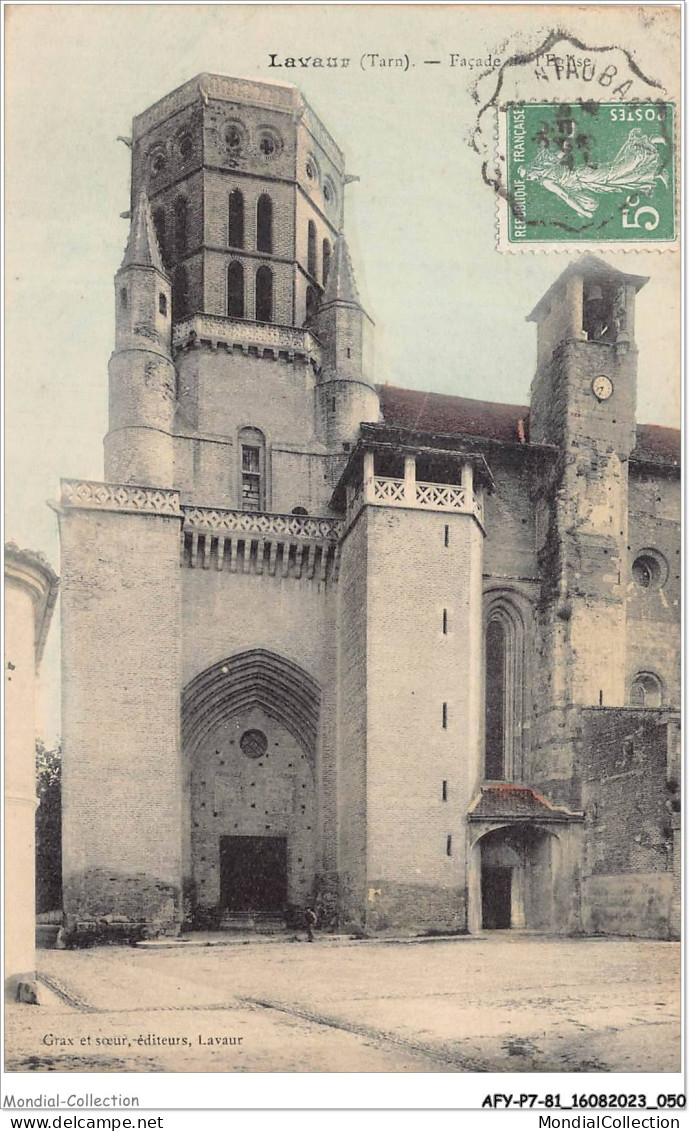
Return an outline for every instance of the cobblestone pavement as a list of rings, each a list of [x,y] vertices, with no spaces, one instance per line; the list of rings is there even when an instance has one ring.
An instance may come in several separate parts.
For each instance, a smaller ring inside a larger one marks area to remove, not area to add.
[[[555,939],[516,934],[498,934],[419,944],[317,941],[313,946],[288,941],[254,942],[244,946],[182,946],[172,949],[105,947],[82,951],[38,951],[39,971],[50,987],[42,1007],[12,1005],[7,1008],[6,1069],[48,1071],[285,1071],[456,1072],[467,1071],[679,1072],[679,945],[649,940]]]

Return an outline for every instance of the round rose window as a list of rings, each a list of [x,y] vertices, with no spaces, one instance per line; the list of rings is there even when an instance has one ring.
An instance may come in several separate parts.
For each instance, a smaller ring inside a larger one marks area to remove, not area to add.
[[[240,747],[243,753],[248,757],[253,759],[257,759],[265,755],[268,743],[265,734],[261,731],[257,729],[252,729],[244,732],[240,739]]]

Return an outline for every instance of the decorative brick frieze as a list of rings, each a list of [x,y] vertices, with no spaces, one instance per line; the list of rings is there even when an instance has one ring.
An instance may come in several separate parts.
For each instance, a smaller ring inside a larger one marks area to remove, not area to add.
[[[77,508],[123,512],[146,513],[177,517],[181,517],[179,492],[162,488],[79,480],[61,480],[61,508]]]
[[[321,351],[317,340],[308,330],[271,323],[257,322],[204,314],[195,316],[177,324],[173,331],[173,347],[176,351],[204,346],[212,348],[240,349],[243,353],[256,352],[261,356],[269,356],[276,360],[281,357],[288,361],[304,358],[316,365],[321,365]]]
[[[183,507],[184,520],[182,534],[182,565],[192,568],[208,568],[275,577],[334,582],[337,578],[339,558],[339,540],[343,524],[339,520],[322,517],[274,514],[195,507]]]
[[[302,515],[271,514],[267,513],[184,506],[182,510],[185,530],[251,534],[263,537],[294,538],[322,541],[337,542],[341,534],[342,522],[333,518]]]

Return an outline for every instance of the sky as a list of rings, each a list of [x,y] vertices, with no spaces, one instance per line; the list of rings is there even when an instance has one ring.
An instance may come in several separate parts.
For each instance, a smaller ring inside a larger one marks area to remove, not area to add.
[[[376,378],[393,384],[526,405],[535,362],[535,327],[524,318],[572,257],[565,253],[507,254],[496,249],[496,197],[481,177],[481,161],[469,143],[478,115],[472,90],[477,68],[448,65],[450,51],[467,60],[533,47],[557,26],[590,43],[604,43],[608,29],[599,9],[548,7],[328,5],[84,5],[6,6],[6,234],[5,538],[44,553],[59,572],[58,522],[45,500],[57,498],[60,477],[102,479],[102,439],[107,429],[107,363],[114,341],[113,278],[126,243],[130,152],[116,137],[131,134],[131,118],[200,71],[296,82],[344,152],[348,172],[361,178],[347,189],[345,227],[363,301],[376,324]],[[649,423],[678,425],[678,264],[673,253],[605,251],[606,262],[650,279],[637,302],[637,340],[640,350],[638,420]],[[632,7],[611,9],[616,42],[629,49],[645,74],[662,76],[671,93],[678,47],[674,28]],[[44,729],[49,735],[59,728],[57,693],[58,631],[54,625],[44,665],[47,692]],[[349,68],[270,68],[270,53],[278,58],[321,55],[351,58]],[[409,68],[360,66],[361,57],[376,53],[382,58],[410,57]],[[423,65],[426,58],[441,58],[441,65]]]

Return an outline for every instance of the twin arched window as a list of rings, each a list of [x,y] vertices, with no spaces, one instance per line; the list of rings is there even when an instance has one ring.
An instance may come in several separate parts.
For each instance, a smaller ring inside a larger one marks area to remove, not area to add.
[[[228,203],[228,247],[243,249],[245,245],[245,205],[243,193],[239,189],[235,189],[229,194]],[[270,196],[262,193],[257,202],[256,209],[256,247],[258,251],[273,253],[273,205]]]
[[[237,318],[242,318],[246,317],[245,308],[245,273],[244,266],[239,261],[233,260],[229,265],[227,271],[227,316]],[[273,321],[273,274],[271,269],[264,265],[258,268],[255,278],[255,320],[269,322]]]

